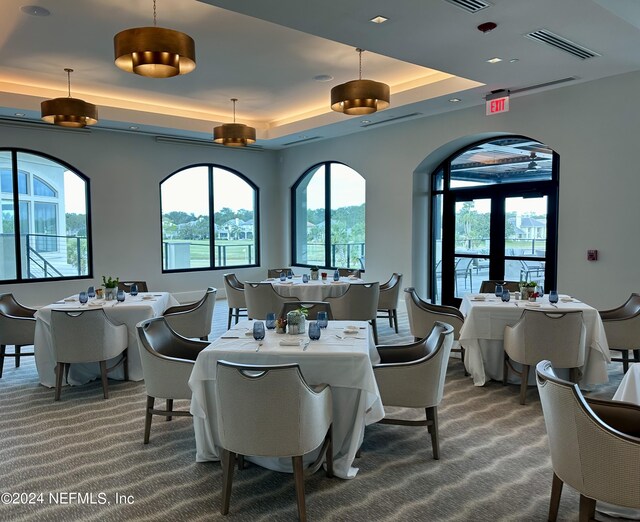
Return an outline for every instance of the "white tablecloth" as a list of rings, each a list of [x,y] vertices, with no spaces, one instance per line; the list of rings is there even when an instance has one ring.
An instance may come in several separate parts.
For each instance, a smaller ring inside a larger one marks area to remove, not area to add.
[[[50,330],[51,314],[52,310],[90,310],[98,308],[97,304],[104,308],[106,314],[115,324],[126,324],[128,331],[128,358],[129,379],[136,381],[142,380],[143,376],[137,340],[136,324],[143,320],[159,316],[169,307],[180,303],[168,292],[156,292],[154,293],[142,293],[134,297],[127,294],[124,302],[97,300],[90,300],[89,304],[81,305],[77,300],[77,296],[73,296],[74,301],[64,300],[41,308],[35,315],[36,319],[35,340],[34,344],[35,360],[40,382],[47,387],[55,387],[55,370],[56,362]],[[99,363],[89,364],[71,364],[68,379],[69,384],[80,385],[100,377]],[[123,368],[121,367],[108,374],[111,379],[124,379]]]
[[[640,405],[640,363],[635,363],[630,365],[629,369],[623,378],[616,392],[613,397],[614,400],[629,402]]]
[[[601,319],[597,310],[586,304],[575,300],[569,301],[568,297],[564,298],[567,302],[561,300],[554,306],[550,304],[546,296],[538,299],[534,306],[526,301],[510,301],[505,303],[491,294],[482,294],[486,300],[479,300],[478,294],[467,294],[463,299],[460,309],[465,316],[464,324],[460,332],[460,343],[465,349],[465,363],[477,386],[483,386],[489,379],[502,380],[503,374],[503,338],[505,326],[516,324],[525,309],[540,310],[551,312],[582,311],[586,329],[586,345],[585,364],[581,369],[582,376],[579,385],[585,387],[608,382],[607,366],[610,361],[610,357],[607,340]],[[535,372],[530,372],[530,384],[535,385]]]
[[[330,321],[328,328],[323,330],[320,340],[311,342],[305,352],[299,346],[279,346],[279,340],[290,340],[296,337],[268,331],[259,352],[255,351],[257,344],[250,335],[244,335],[249,331],[252,321],[242,321],[200,353],[197,359],[189,381],[192,392],[191,411],[193,415],[196,443],[196,458],[197,462],[219,460],[219,440],[215,402],[216,363],[219,359],[233,362],[270,365],[297,362],[307,383],[313,385],[326,383],[331,386],[333,401],[333,426],[334,472],[336,476],[347,479],[355,476],[358,470],[352,466],[355,455],[363,440],[365,425],[377,422],[384,417],[384,411],[373,372],[370,353],[377,355],[373,344],[370,326],[365,322]],[[252,461],[274,470],[291,472],[291,458],[280,459],[248,457]],[[361,326],[358,335],[344,334],[343,327],[348,324]],[[316,452],[305,457],[305,465],[318,456]]]
[[[337,297],[343,295],[348,289],[350,284],[364,283],[361,279],[351,279],[347,277],[342,277],[338,282],[334,282],[331,278],[325,281],[319,280],[311,280],[307,283],[303,283],[300,276],[294,276],[294,278],[285,282],[281,282],[275,279],[262,282],[270,282],[278,293],[285,297],[296,297],[302,301],[323,301],[328,297]]]

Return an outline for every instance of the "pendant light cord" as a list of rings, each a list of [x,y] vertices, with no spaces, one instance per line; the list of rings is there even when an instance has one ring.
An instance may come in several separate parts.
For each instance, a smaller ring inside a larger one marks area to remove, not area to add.
[[[359,80],[363,79],[362,78],[362,54],[364,51],[363,49],[359,48],[358,48],[356,50],[359,54]]]
[[[154,27],[158,26],[157,25],[157,15],[156,4],[156,0],[153,0],[153,15]]]
[[[73,72],[73,69],[67,68],[63,69],[67,72],[68,78],[68,97],[71,98],[70,89],[70,73]]]
[[[236,102],[239,100],[235,98],[230,99],[233,103],[233,121],[234,125],[236,121]]]

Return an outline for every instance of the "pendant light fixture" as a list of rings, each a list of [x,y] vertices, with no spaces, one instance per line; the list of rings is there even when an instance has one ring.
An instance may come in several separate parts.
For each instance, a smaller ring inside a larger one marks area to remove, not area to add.
[[[80,99],[71,97],[70,84],[70,74],[74,70],[69,68],[65,68],[68,78],[68,97],[64,98],[57,98],[41,102],[41,117],[46,122],[65,127],[81,128],[90,125],[96,124],[98,120],[97,107]]]
[[[235,110],[237,99],[232,97],[233,107],[233,123],[224,124],[220,126],[215,127],[213,133],[213,142],[222,144],[226,146],[241,147],[245,146],[256,142],[256,129],[243,124],[235,123],[236,117]]]
[[[189,73],[196,68],[195,53],[195,44],[193,39],[184,33],[169,29],[157,27],[156,0],[153,0],[153,27],[143,27],[127,29],[115,35],[114,40],[115,64],[122,70],[144,76],[155,78],[166,78]]]
[[[370,114],[388,107],[390,99],[390,91],[389,86],[383,83],[370,80],[362,79],[362,57],[363,49],[357,48],[356,50],[359,54],[359,79],[350,81],[336,86],[331,89],[331,109],[338,112],[342,112],[349,115],[363,115]]]

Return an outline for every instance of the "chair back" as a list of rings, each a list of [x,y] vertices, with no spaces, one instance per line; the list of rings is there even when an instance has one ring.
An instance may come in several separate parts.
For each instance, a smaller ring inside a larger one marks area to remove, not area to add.
[[[234,273],[224,274],[224,283],[226,296],[229,308],[246,309],[246,302],[244,289],[244,285],[239,281]]]
[[[285,272],[285,275],[288,275],[292,270],[289,266],[288,268],[284,268],[268,269],[268,278],[279,278],[281,273]]]
[[[253,319],[264,320],[268,312],[278,313],[285,302],[294,301],[299,303],[298,299],[294,297],[284,297],[277,293],[273,287],[269,282],[262,283],[248,282],[245,285],[245,294],[247,313],[249,318]]]
[[[341,277],[347,277],[352,276],[357,278],[361,278],[361,272],[359,269],[343,268],[337,268],[338,272]]]
[[[128,293],[130,293],[132,285],[137,285],[139,292],[148,292],[148,287],[146,281],[118,281],[118,289]]]
[[[400,291],[403,274],[399,273],[393,273],[391,277],[387,282],[380,285],[380,291],[378,305],[378,309],[383,310],[396,309]]]
[[[640,294],[634,292],[624,304],[617,308],[599,312],[603,323],[608,343],[611,348],[624,349],[637,349],[640,345],[637,343],[640,338]]]
[[[444,323],[451,324],[454,329],[454,339],[458,339],[460,331],[464,323],[464,315],[456,308],[451,306],[431,304],[421,299],[413,287],[409,287],[404,290],[405,294],[405,299],[411,334],[416,338],[424,338],[431,332],[434,324],[439,321]]]
[[[0,345],[31,345],[34,343],[36,319],[34,318],[35,310],[23,306],[19,304],[11,293],[0,294]]]
[[[623,434],[601,421],[585,401],[578,386],[558,378],[554,373],[552,363],[545,359],[536,365],[537,382],[549,443],[553,470],[560,479],[582,494],[593,499],[632,508],[640,508],[640,439]]]
[[[488,280],[484,280],[481,284],[479,291],[479,293],[489,293],[494,294],[496,287],[498,284],[502,285],[504,290],[505,289],[511,292],[518,292],[521,284],[517,281]]]
[[[215,380],[220,441],[223,448],[242,455],[291,457],[306,454],[321,445],[331,423],[332,415],[331,390],[327,387],[319,393],[310,389],[303,377],[297,364],[274,366],[241,365],[218,360]]]
[[[202,298],[198,301],[191,304],[187,310],[165,314],[166,321],[173,330],[184,337],[203,338],[207,337],[211,332],[217,289],[209,286]]]
[[[586,349],[586,329],[584,324],[582,311],[560,312],[552,312],[528,310],[524,310],[522,316],[514,326],[506,326],[504,333],[504,349],[511,359],[523,364],[535,366],[539,361],[547,359],[553,362],[554,366],[564,368],[576,368],[584,365]]]
[[[378,281],[373,283],[355,284],[351,284],[347,290],[342,296],[336,297],[327,297],[326,301],[330,303],[333,315],[336,320],[375,320],[377,315],[377,310],[380,290]]]
[[[333,320],[333,316],[330,303],[322,301],[302,301],[298,302],[285,302],[278,317],[286,317],[288,312],[302,308],[307,309],[307,320],[316,320],[318,312],[322,311],[327,312],[327,316],[328,320]]]
[[[73,363],[80,363],[101,361],[116,357],[127,347],[128,337],[126,325],[117,325],[111,322],[102,308],[93,310],[82,310],[72,311],[52,310],[50,327],[54,354],[56,362]]]

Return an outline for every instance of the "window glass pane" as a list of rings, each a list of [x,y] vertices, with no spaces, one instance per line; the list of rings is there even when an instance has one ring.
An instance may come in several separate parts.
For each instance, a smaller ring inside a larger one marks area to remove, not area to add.
[[[455,243],[455,252],[465,254],[475,253],[489,254],[490,245],[491,199],[478,199],[473,201],[456,202]]]
[[[505,199],[505,211],[506,215],[505,224],[505,256],[527,256],[544,258],[546,254],[547,208],[547,196],[533,198],[511,197]]]
[[[435,303],[441,303],[442,266],[442,227],[443,195],[440,194],[433,197],[432,202],[433,206],[432,217],[434,242],[433,247],[434,251],[432,257],[433,262],[432,269],[434,273],[433,278],[435,289]]]
[[[163,266],[165,270],[207,267],[211,267],[210,244],[209,185],[208,166],[197,166],[178,172],[167,179],[161,184],[162,229],[163,253]]]
[[[15,233],[12,183],[9,183],[8,190],[5,190],[5,173],[9,173],[10,178],[11,166],[11,151],[0,151],[0,171],[2,182],[2,188],[3,196],[1,204],[2,218],[0,225],[0,280],[11,280],[17,278],[17,270],[15,242]]]
[[[343,164],[333,163],[331,169],[331,266],[361,269],[360,261],[364,259],[365,253],[365,196],[366,184],[365,179],[352,169]]]
[[[255,191],[253,187],[239,176],[227,170],[220,168],[213,168],[214,194],[215,252],[215,265],[221,267],[254,264],[256,259],[255,251],[256,241],[255,210]]]
[[[56,193],[49,185],[39,178],[34,176],[33,179],[33,189],[34,195],[38,196],[55,197]]]
[[[296,218],[295,230],[296,240],[296,263],[321,266],[328,266],[325,257],[325,187],[326,171],[325,166],[321,164],[305,176],[296,188],[295,199],[296,208],[295,212]]]

